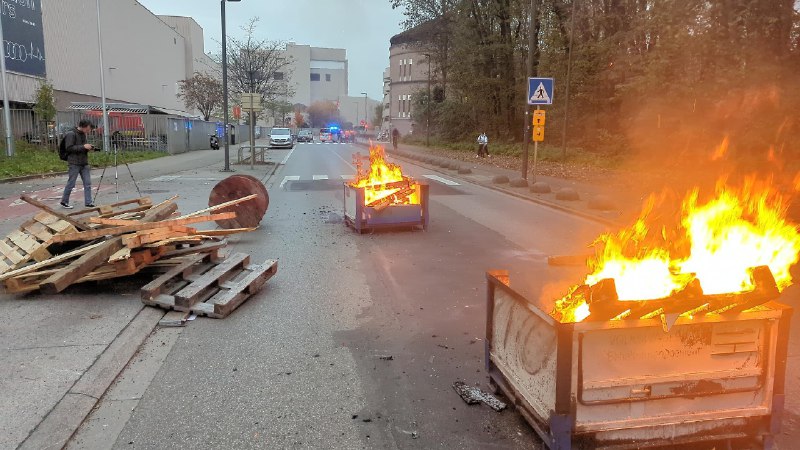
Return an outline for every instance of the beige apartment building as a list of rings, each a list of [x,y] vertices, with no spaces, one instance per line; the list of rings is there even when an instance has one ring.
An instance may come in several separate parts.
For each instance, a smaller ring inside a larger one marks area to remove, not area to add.
[[[389,91],[388,100],[389,118],[390,126],[385,128],[397,128],[401,135],[417,133],[424,133],[426,124],[424,118],[414,118],[412,112],[412,106],[416,95],[427,89],[429,80],[429,65],[424,44],[431,31],[429,22],[403,32],[394,36],[390,39],[390,65],[388,69],[388,83]],[[434,76],[432,68],[430,76]]]

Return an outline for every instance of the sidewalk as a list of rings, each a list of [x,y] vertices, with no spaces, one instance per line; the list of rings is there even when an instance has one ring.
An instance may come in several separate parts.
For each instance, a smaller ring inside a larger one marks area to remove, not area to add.
[[[18,295],[0,294],[0,312],[4,323],[0,330],[0,391],[0,448],[61,449],[153,330],[165,311],[144,306],[138,297],[142,279],[121,278],[109,281],[76,285],[57,295]],[[223,150],[203,150],[130,164],[142,195],[151,197],[154,204],[176,195],[180,211],[186,213],[208,207],[208,194],[215,184],[232,174],[223,172]],[[235,165],[238,146],[231,146],[231,167],[236,173],[255,176],[263,181],[272,174],[287,152],[267,151],[267,164],[259,164],[251,171],[249,165]],[[22,191],[47,193],[64,184],[64,177],[49,177],[0,185],[0,189],[17,198]],[[122,200],[139,196],[127,167],[119,166],[119,193],[115,187],[101,189],[97,204],[112,204],[118,195]],[[12,216],[0,221],[0,233],[3,237],[16,228],[31,215],[29,210],[19,210]],[[47,204],[57,206],[57,200],[42,195]],[[107,172],[104,186],[115,184]],[[100,174],[96,169],[92,174],[96,185]],[[73,194],[73,200],[83,199],[78,192]]]

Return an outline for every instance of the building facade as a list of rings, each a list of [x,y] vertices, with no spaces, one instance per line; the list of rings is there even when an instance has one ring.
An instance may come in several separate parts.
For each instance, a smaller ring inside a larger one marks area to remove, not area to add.
[[[348,95],[348,63],[345,49],[320,48],[297,44],[291,42],[286,45],[285,53],[289,61],[289,85],[293,93],[288,100],[292,103],[308,106],[317,101],[323,101],[342,102]]]
[[[96,0],[27,0],[15,3],[13,13],[4,9],[3,24],[7,42],[12,41],[17,52],[6,55],[8,70],[8,95],[13,108],[24,108],[32,104],[38,87],[45,78],[54,86],[58,110],[65,110],[74,102],[95,102],[101,100],[101,75]],[[101,17],[99,31],[102,44],[103,73],[107,101],[149,105],[179,112],[187,109],[178,96],[178,83],[196,71],[213,72],[213,61],[203,52],[203,30],[190,18],[158,17],[134,0],[117,1],[101,0]],[[18,65],[23,58],[28,66]],[[15,35],[25,41],[15,42]],[[30,61],[42,63],[40,67]]]
[[[426,92],[434,74],[429,62],[428,52],[425,45],[432,30],[432,23],[428,22],[394,36],[390,40],[390,65],[388,69],[388,76],[389,94],[388,98],[390,129],[397,128],[401,135],[424,133],[426,124],[424,118],[413,117],[413,103],[416,97],[422,92]]]

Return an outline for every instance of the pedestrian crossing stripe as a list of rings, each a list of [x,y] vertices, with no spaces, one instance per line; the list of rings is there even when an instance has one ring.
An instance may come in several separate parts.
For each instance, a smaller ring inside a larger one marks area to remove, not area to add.
[[[327,180],[329,179],[328,175],[313,175],[312,178],[314,180]]]
[[[300,180],[300,176],[285,176],[280,185],[280,188],[283,189],[285,185],[288,181],[298,181]]]
[[[443,184],[450,186],[459,186],[460,184],[454,181],[447,179],[441,177],[436,175],[422,175],[426,178],[437,181]]]

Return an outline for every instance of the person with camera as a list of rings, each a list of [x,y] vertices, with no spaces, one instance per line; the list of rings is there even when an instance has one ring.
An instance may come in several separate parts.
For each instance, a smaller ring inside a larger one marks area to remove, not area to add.
[[[72,209],[73,207],[69,202],[71,192],[75,185],[79,174],[83,183],[84,193],[84,201],[85,207],[95,207],[92,201],[91,184],[91,169],[89,162],[88,153],[96,148],[91,144],[87,143],[87,135],[91,130],[92,126],[90,121],[83,119],[78,124],[76,128],[67,132],[63,138],[64,142],[64,148],[67,154],[68,172],[68,179],[62,197],[60,204],[63,208]]]

